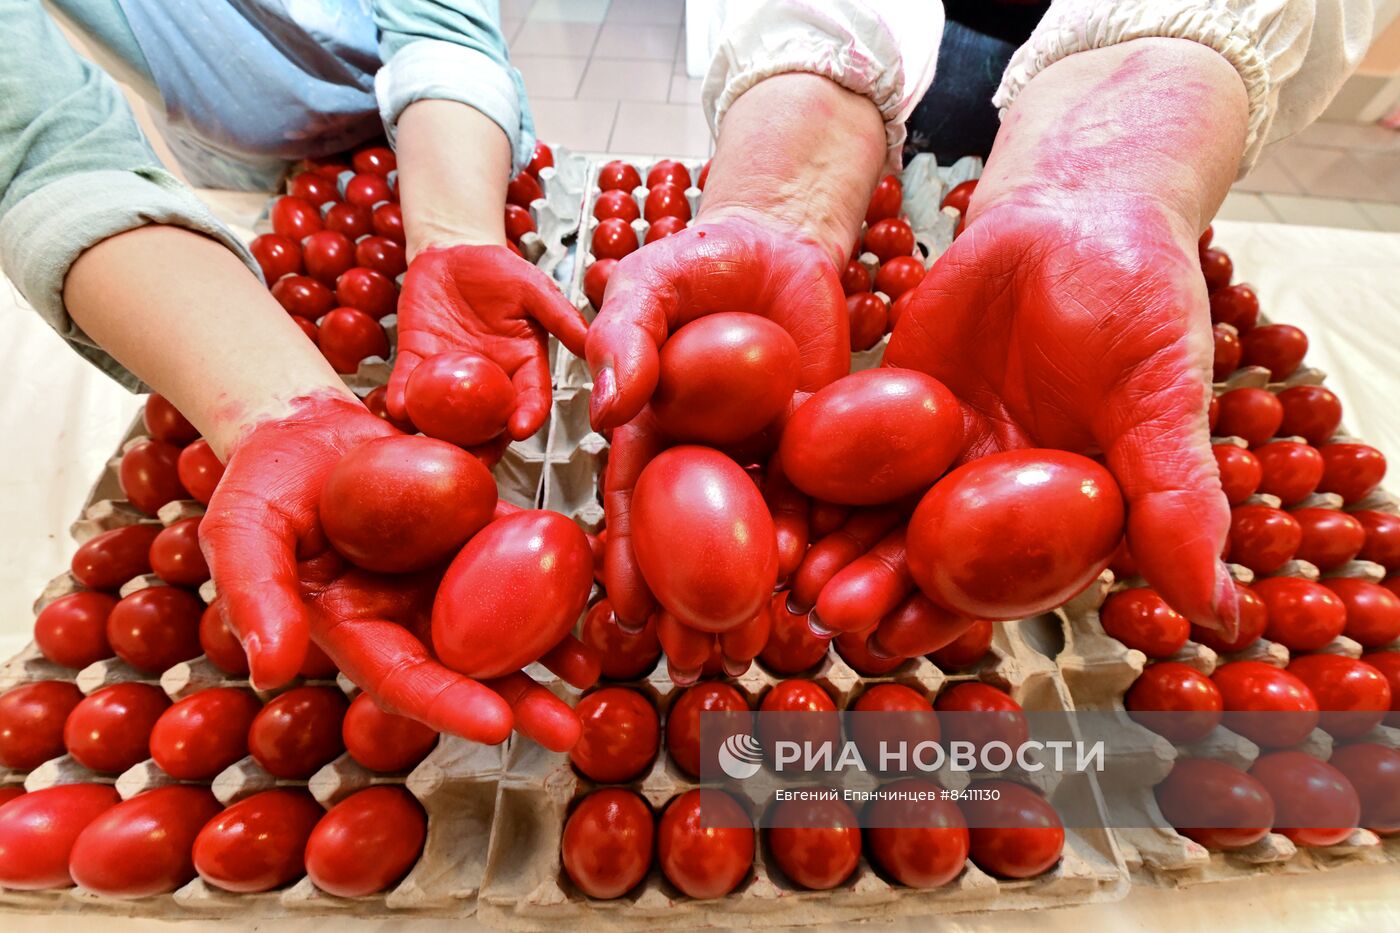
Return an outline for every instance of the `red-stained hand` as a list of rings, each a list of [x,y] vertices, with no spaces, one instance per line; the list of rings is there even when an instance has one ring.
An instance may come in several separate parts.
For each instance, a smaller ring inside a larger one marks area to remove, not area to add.
[[[518,394],[516,408],[508,424],[508,434],[519,441],[536,433],[548,417],[551,395],[546,334],[553,334],[572,352],[582,356],[587,325],[546,274],[502,245],[462,245],[424,250],[414,257],[406,274],[398,306],[398,342],[396,360],[388,388],[387,407],[396,418],[406,418],[405,393],[408,378],[421,361],[439,352],[468,349],[490,358],[510,376]]]
[[[603,305],[587,336],[587,358],[595,378],[590,413],[595,428],[613,431],[605,494],[608,527],[604,583],[618,619],[630,627],[641,627],[656,605],[637,566],[631,543],[630,505],[632,490],[644,467],[667,445],[648,403],[658,379],[658,351],[670,334],[695,318],[718,312],[743,311],[767,317],[792,334],[800,353],[799,399],[849,372],[849,331],[839,273],[824,249],[798,232],[732,215],[710,222],[703,222],[646,246],[623,259],[613,271]]]
[[[513,726],[551,748],[568,748],[577,736],[578,722],[571,709],[521,673],[481,684],[437,664],[425,647],[427,626],[441,571],[399,576],[377,575],[351,567],[330,549],[319,523],[318,504],[327,474],[345,453],[368,440],[398,432],[352,399],[329,394],[295,400],[288,416],[260,424],[238,442],[200,528],[200,537],[227,617],[248,655],[253,683],[272,689],[296,677],[311,637],[348,677],[390,711],[419,720],[435,729],[483,742],[502,742]],[[546,655],[547,667],[579,687],[596,678],[597,661],[590,650],[570,638]]]
[[[716,220],[702,215],[696,224],[674,235],[655,242],[622,259],[610,277],[604,303],[586,338],[587,360],[595,378],[589,416],[598,431],[618,427],[636,416],[652,395],[658,381],[658,352],[671,333],[697,317],[720,312],[747,312],[767,317],[787,330],[798,346],[801,365],[798,390],[811,392],[849,372],[849,329],[839,273],[822,247],[799,231],[732,214]]]
[[[1148,201],[1123,198],[1097,204],[1093,193],[1076,192],[997,198],[971,222],[921,284],[896,327],[886,355],[886,365],[919,369],[942,381],[963,401],[967,439],[964,460],[1018,447],[1049,447],[1103,456],[1128,502],[1128,543],[1144,577],[1179,611],[1209,628],[1235,624],[1235,588],[1219,557],[1231,519],[1209,441],[1206,419],[1213,339],[1193,232]]]
[[[312,637],[347,677],[371,695],[384,710],[418,720],[431,728],[488,744],[500,743],[514,729],[555,751],[569,750],[577,740],[581,726],[573,709],[522,671],[481,682],[452,671],[433,659],[428,649],[432,606],[441,578],[440,569],[412,575],[379,575],[345,565],[332,551],[320,557],[300,564],[302,593],[308,608]],[[599,662],[596,652],[569,635],[541,659],[546,667],[581,690],[591,686],[598,678]]]

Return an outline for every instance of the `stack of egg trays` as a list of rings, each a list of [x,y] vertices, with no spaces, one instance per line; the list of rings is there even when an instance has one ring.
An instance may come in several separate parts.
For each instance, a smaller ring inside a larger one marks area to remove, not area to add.
[[[1272,832],[1251,847],[1226,853],[1211,851],[1169,828],[1155,801],[1152,787],[1167,776],[1178,757],[1207,757],[1247,770],[1262,751],[1253,743],[1221,726],[1200,742],[1180,749],[1143,727],[1131,725],[1143,747],[1142,795],[1135,805],[1145,828],[1114,830],[1135,881],[1169,887],[1230,880],[1262,874],[1298,873],[1380,862],[1400,862],[1400,836],[1380,837],[1366,829],[1356,829],[1344,842],[1325,848],[1299,847],[1283,835]],[[1124,695],[1147,665],[1147,657],[1104,632],[1098,611],[1111,592],[1148,585],[1139,577],[1117,580],[1106,570],[1094,584],[1059,610],[1065,645],[1057,659],[1077,709],[1124,711]],[[1242,651],[1223,655],[1190,640],[1173,659],[1208,675],[1221,665],[1236,660],[1256,660],[1281,668],[1291,661],[1288,648],[1263,637]],[[1284,382],[1271,383],[1268,371],[1261,367],[1242,367],[1214,387],[1215,395],[1243,387],[1265,388],[1276,393],[1298,385],[1322,385],[1326,374],[1304,365]],[[1383,566],[1354,559],[1325,575],[1361,578],[1377,583],[1386,575]],[[1381,489],[1346,509],[1400,512],[1395,499]],[[1317,728],[1300,749],[1324,761],[1332,754],[1332,738]],[[1293,560],[1273,575],[1319,579],[1319,569],[1305,561]],[[1400,748],[1400,730],[1382,725],[1360,740]],[[1343,635],[1320,651],[1356,658],[1362,655],[1362,646]],[[1343,508],[1340,496],[1318,492],[1291,508]],[[1255,575],[1243,566],[1229,565],[1237,582],[1249,584]],[[1248,501],[1279,508],[1279,499],[1259,493]],[[1214,438],[1215,443],[1230,442],[1246,446],[1240,438]],[[1332,440],[1351,439],[1342,427]],[[1375,650],[1400,650],[1400,641]]]
[[[939,208],[943,198],[951,188],[964,181],[980,177],[983,161],[975,157],[964,157],[950,166],[940,167],[932,154],[924,153],[915,157],[902,173],[903,201],[902,211],[914,230],[917,254],[928,267],[951,245],[960,216],[954,208]],[[598,222],[593,216],[594,205],[600,192],[597,182],[599,171],[613,157],[601,157],[589,162],[578,228],[577,251],[568,296],[590,322],[597,312],[583,291],[584,275],[596,259],[591,250],[591,239]],[[591,384],[591,376],[585,363],[552,341],[554,386],[561,388],[578,388]],[[874,348],[852,355],[852,372],[879,366],[888,339],[887,335]],[[699,210],[703,192],[693,185],[686,193],[693,217]],[[857,257],[873,277],[880,262],[874,254],[867,252]],[[704,160],[677,158],[696,179]],[[643,218],[631,224],[641,244],[650,225]],[[644,186],[633,190],[639,209],[644,209],[648,189]],[[644,178],[654,163],[633,160]],[[864,223],[860,232],[863,239],[866,230]]]
[[[382,774],[368,771],[344,753],[304,781],[285,781],[268,774],[249,756],[228,767],[208,784],[224,806],[275,786],[304,786],[327,808],[370,784],[394,783],[404,786],[421,802],[429,818],[423,855],[402,881],[385,893],[359,898],[339,898],[321,891],[306,877],[284,889],[257,895],[224,893],[197,878],[170,895],[136,899],[108,898],[80,888],[31,892],[0,889],[0,909],[44,913],[78,910],[167,919],[233,916],[244,918],[321,915],[462,917],[472,915],[485,867],[485,851],[504,753],[504,746],[485,746],[444,735],[431,753],[410,773]],[[76,672],[46,660],[33,642],[0,668],[0,692],[36,680],[61,680],[75,683],[85,695],[117,682],[134,681],[158,685],[175,701],[216,685],[253,689],[247,679],[230,676],[202,656],[177,664],[158,675],[140,672],[114,656]],[[154,519],[136,510],[123,496],[117,472],[122,452],[146,438],[139,413],[117,451],[95,482],[82,513],[70,530],[80,543],[100,533],[137,522],[169,524],[204,513],[202,504],[189,499],[167,503]],[[74,782],[114,783],[123,799],[173,781],[149,759],[118,775],[92,773],[65,754],[25,773],[0,770],[0,784],[22,783],[28,791]],[[505,459],[496,471],[501,498],[527,506],[536,504],[538,468],[523,486],[516,474],[504,473]],[[51,602],[83,587],[67,570],[48,583],[33,608],[36,615]],[[123,597],[145,587],[166,585],[150,573],[126,582],[118,592]],[[337,686],[352,698],[358,690],[344,677],[321,684]],[[276,691],[254,691],[263,702],[305,681],[297,681]],[[216,596],[211,582],[198,590],[206,605]],[[536,440],[541,453],[547,426]]]

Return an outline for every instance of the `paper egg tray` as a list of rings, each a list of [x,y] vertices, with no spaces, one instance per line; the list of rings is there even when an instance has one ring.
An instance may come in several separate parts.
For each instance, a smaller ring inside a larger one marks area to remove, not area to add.
[[[559,844],[571,804],[599,786],[573,770],[566,755],[550,752],[527,740],[512,740],[497,790],[497,808],[477,915],[488,924],[515,929],[543,929],[567,922],[573,928],[620,930],[691,927],[701,924],[740,927],[792,926],[1000,909],[1035,909],[1069,904],[1114,901],[1126,893],[1129,879],[1113,838],[1105,829],[1068,829],[1061,863],[1045,875],[1025,881],[997,881],[969,861],[955,880],[935,890],[912,889],[887,881],[863,858],[850,879],[831,891],[800,890],[783,876],[767,850],[763,832],[757,833],[754,867],[731,895],[710,901],[687,898],[666,880],[655,863],[637,889],[616,900],[593,900],[577,890],[562,869]],[[946,673],[924,658],[913,659],[885,676],[859,676],[832,649],[807,676],[828,692],[842,711],[870,686],[881,683],[902,683],[932,699],[943,686],[977,679],[1005,689],[1028,710],[1057,711],[1070,710],[1068,695],[1052,662],[1022,640],[1015,626],[999,626],[990,654],[971,671]],[[699,785],[670,761],[663,742],[650,768],[625,786],[639,793],[658,815],[669,800]],[[671,703],[684,689],[671,684],[664,657],[646,677],[626,684],[653,701],[664,724]],[[1097,794],[1096,786],[1085,774],[1059,781],[1046,770],[1030,782],[1062,807],[1072,795]],[[727,678],[755,709],[771,686],[789,677],[774,675],[756,663],[740,678]],[[967,775],[949,774],[946,786],[965,787]]]
[[[1332,869],[1349,865],[1400,861],[1400,837],[1380,837],[1366,829],[1357,829],[1342,843],[1326,848],[1300,847],[1281,834],[1271,833],[1248,849],[1215,853],[1169,828],[1114,829],[1135,881],[1172,887],[1228,880],[1260,874],[1280,874]],[[1118,580],[1107,570],[1097,582],[1060,610],[1065,645],[1057,660],[1077,709],[1124,711],[1124,694],[1147,665],[1147,657],[1104,632],[1098,611],[1110,592],[1148,585],[1139,577]],[[1147,822],[1166,828],[1151,787],[1166,777],[1178,755],[1214,758],[1246,770],[1261,753],[1257,745],[1221,726],[1201,742],[1180,749],[1141,726],[1132,728],[1156,754],[1155,764],[1144,776],[1142,796],[1137,805]],[[1286,646],[1262,638],[1241,651],[1223,655],[1190,640],[1172,659],[1208,675],[1225,662],[1254,659],[1281,668],[1291,661]],[[1265,387],[1276,393],[1296,385],[1319,385],[1326,376],[1319,370],[1303,366],[1285,382],[1270,383],[1267,369],[1245,366],[1214,387],[1217,395],[1241,387]],[[1379,582],[1386,574],[1380,565],[1355,559],[1323,575],[1310,563],[1294,559],[1272,575],[1308,578],[1347,576]],[[1300,749],[1324,761],[1332,755],[1332,738],[1319,727]],[[1396,501],[1379,489],[1347,510],[1372,509],[1396,513]],[[1362,646],[1343,635],[1320,650],[1356,658],[1362,655]],[[1400,748],[1400,730],[1382,726],[1360,739]],[[1340,496],[1320,492],[1292,507],[1343,508]],[[1250,584],[1256,575],[1243,566],[1229,565],[1237,581]],[[1280,507],[1278,498],[1258,494],[1248,501]],[[1345,428],[1338,428],[1336,441],[1348,436]],[[1400,650],[1398,641],[1378,650]]]
[[[348,900],[322,892],[306,877],[286,888],[262,894],[232,894],[207,885],[198,878],[169,895],[136,899],[111,898],[78,888],[32,892],[0,890],[0,908],[40,912],[99,911],[112,914],[171,919],[230,916],[246,919],[315,915],[395,916],[412,915],[463,917],[471,914],[485,867],[485,856],[504,747],[485,746],[444,735],[431,753],[411,773],[383,774],[366,770],[345,753],[303,781],[280,780],[263,770],[250,756],[234,763],[206,784],[224,806],[273,786],[304,786],[327,808],[370,784],[394,783],[405,786],[423,805],[428,818],[424,852],[405,878],[386,893]],[[180,663],[157,675],[141,672],[115,657],[77,671],[48,662],[33,643],[0,667],[0,691],[40,679],[74,682],[85,695],[117,682],[136,681],[159,685],[174,701],[216,685],[252,689],[247,679],[227,675],[202,656]],[[203,506],[189,499],[168,503],[153,520],[123,500],[117,472],[121,453],[145,437],[139,414],[95,484],[80,518],[71,527],[79,543],[107,530],[139,522],[168,524],[203,513]],[[46,762],[27,773],[0,770],[0,784],[23,783],[29,792],[63,783],[93,782],[114,784],[123,799],[173,781],[151,760],[143,761],[120,775],[95,774],[66,755]],[[535,438],[512,445],[495,471],[501,498],[529,507],[535,506],[548,424]],[[67,571],[50,582],[34,605],[35,615],[53,600],[83,588]],[[119,590],[120,597],[164,582],[150,573],[127,582]],[[344,678],[319,683],[336,685],[352,698],[358,690]],[[254,691],[264,701],[289,688],[318,681],[297,681],[277,691]],[[208,582],[198,592],[206,604],[216,595]]]
[[[951,245],[960,214],[953,208],[941,209],[939,205],[949,189],[964,181],[980,177],[983,161],[975,157],[964,157],[950,166],[940,167],[932,154],[924,153],[915,157],[902,173],[903,197],[902,211],[914,231],[918,254],[926,266],[930,266]],[[572,275],[567,293],[574,304],[590,322],[597,312],[583,291],[584,275],[596,260],[591,250],[591,240],[598,223],[593,215],[596,199],[601,193],[597,183],[599,171],[613,156],[595,158],[587,166]],[[562,388],[576,388],[591,385],[591,375],[585,362],[550,341],[554,357],[552,368],[554,386]],[[852,372],[880,365],[888,339],[888,334],[872,348],[852,355]],[[693,218],[699,211],[704,192],[693,185],[686,192]],[[865,252],[858,258],[873,278],[880,261],[873,253]],[[696,179],[705,160],[676,158]],[[650,226],[644,218],[631,223],[639,243],[643,243]],[[648,189],[644,185],[632,191],[639,208],[644,210]],[[643,178],[655,163],[631,160]],[[864,223],[860,232],[863,238],[866,230]]]
[[[852,921],[870,916],[873,910],[890,917],[977,910],[1029,908],[1119,899],[1127,892],[1127,874],[1113,837],[1106,829],[1067,829],[1065,856],[1059,867],[1038,879],[1018,882],[996,881],[969,863],[957,880],[938,890],[921,891],[890,884],[864,863],[844,885],[830,892],[799,891],[773,866],[760,840],[754,869],[733,895],[713,901],[696,901],[681,895],[653,866],[645,882],[626,897],[606,902],[585,897],[562,874],[559,852],[562,829],[572,802],[598,785],[576,774],[565,755],[552,753],[526,740],[511,740],[500,785],[485,878],[478,908],[481,918],[496,925],[530,930],[563,922],[616,930],[707,924],[765,926]],[[998,626],[990,655],[971,672],[946,673],[921,657],[882,677],[860,677],[832,649],[809,676],[829,692],[842,710],[871,684],[898,681],[932,698],[944,684],[979,678],[1005,689],[1028,710],[1070,710],[1069,694],[1054,662],[1025,639],[1015,624]],[[544,466],[543,506],[570,516],[592,532],[601,524],[603,513],[598,497],[598,478],[606,462],[607,443],[588,426],[588,389],[564,388],[556,390]],[[659,813],[669,799],[697,785],[669,761],[663,746],[649,771],[629,784]],[[671,684],[663,658],[647,677],[628,684],[652,699],[663,719],[679,689]],[[763,694],[780,679],[756,662],[745,675],[731,681],[756,707]],[[1092,781],[1082,777],[1056,784],[1048,770],[1029,779],[1056,803],[1059,794],[1099,793]],[[948,774],[946,786],[965,787],[967,775]],[[580,694],[564,686],[571,701]]]

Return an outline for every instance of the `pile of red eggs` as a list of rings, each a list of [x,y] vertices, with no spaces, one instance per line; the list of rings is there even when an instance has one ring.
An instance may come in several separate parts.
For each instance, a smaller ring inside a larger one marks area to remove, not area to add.
[[[1164,815],[1188,835],[1213,848],[1237,848],[1256,842],[1271,826],[1301,845],[1334,845],[1360,826],[1384,834],[1400,831],[1400,750],[1370,737],[1379,724],[1400,725],[1400,519],[1373,495],[1385,475],[1385,459],[1377,449],[1337,435],[1343,410],[1337,397],[1322,385],[1285,384],[1302,366],[1308,338],[1291,324],[1260,325],[1258,297],[1247,284],[1230,284],[1233,266],[1226,252],[1212,246],[1209,228],[1200,243],[1215,330],[1215,378],[1224,381],[1242,365],[1266,368],[1273,387],[1218,388],[1209,413],[1222,483],[1233,512],[1225,558],[1252,571],[1253,583],[1236,585],[1241,608],[1239,633],[1233,638],[1192,625],[1148,587],[1126,588],[1110,595],[1099,613],[1105,631],[1152,661],[1125,696],[1125,707],[1176,744],[1190,745],[1222,723],[1260,746],[1264,753],[1247,773],[1222,762],[1184,758],[1157,792]],[[1174,658],[1190,640],[1210,648],[1224,660],[1209,676]],[[1327,762],[1293,749],[1319,725],[1337,746]],[[1238,820],[1209,810],[1212,799],[1240,806]],[[1112,568],[1120,579],[1134,576],[1131,560],[1121,553]],[[1261,641],[1283,646],[1287,664],[1262,649]],[[1379,584],[1366,577],[1386,573]]]
[[[756,815],[747,803],[720,790],[691,789],[670,799],[657,817],[637,789],[663,750],[672,776],[688,783],[702,776],[701,714],[721,711],[740,716],[736,729],[751,712],[750,700],[730,682],[707,681],[686,689],[667,707],[664,726],[649,695],[631,687],[605,686],[585,695],[578,704],[584,732],[569,757],[579,775],[596,786],[573,804],[562,837],[562,861],[570,880],[583,894],[600,899],[621,897],[644,881],[654,858],[668,882],[694,899],[721,897],[737,889],[750,875],[756,853],[756,822],[783,877],[799,888],[828,891],[853,878],[863,853],[892,883],[913,888],[940,887],[960,876],[968,860],[996,878],[1021,879],[1042,875],[1059,863],[1065,831],[1052,806],[1035,790],[1006,780],[979,781],[973,788],[996,792],[995,799],[940,800],[936,785],[917,779],[889,780],[888,789],[934,791],[919,802],[880,797],[866,804],[864,819],[843,799],[790,800],[773,804],[771,813]],[[934,698],[903,684],[883,683],[868,687],[850,703],[852,712],[891,712],[920,717],[921,739],[971,740],[945,723],[940,731],[939,714],[975,712],[997,716],[998,735],[980,735],[980,741],[1025,742],[1028,728],[1020,706],[1004,690],[968,680],[943,690]],[[759,740],[771,756],[772,742],[799,734],[811,742],[840,741],[841,723],[833,695],[813,679],[778,681],[760,697],[758,712],[789,714],[759,725]],[[852,738],[857,744],[875,739],[856,724]]]
[[[407,269],[406,237],[399,199],[395,153],[383,144],[364,146],[343,156],[302,161],[288,180],[286,193],[272,202],[268,218],[273,232],[257,236],[249,246],[274,296],[340,374],[353,374],[365,358],[390,356],[389,338],[380,322],[396,310],[400,278]],[[528,206],[544,196],[539,180],[539,171],[554,164],[549,146],[539,143],[528,167],[509,184],[504,218],[508,247],[519,255],[521,238],[536,229]]]

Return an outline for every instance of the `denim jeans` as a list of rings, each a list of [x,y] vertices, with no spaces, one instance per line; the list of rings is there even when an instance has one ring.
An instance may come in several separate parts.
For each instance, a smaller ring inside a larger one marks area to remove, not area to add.
[[[990,100],[1013,53],[1026,40],[1049,4],[1002,4],[976,0],[961,3],[950,0],[946,5],[948,18],[941,41],[935,80],[909,118],[903,156],[906,162],[919,152],[934,152],[941,164],[948,164],[965,155],[987,156],[1001,122]]]

